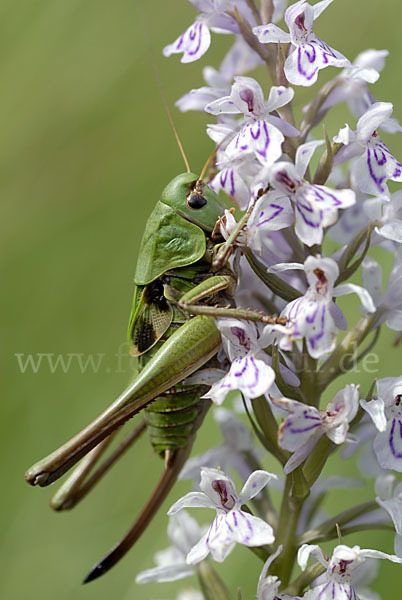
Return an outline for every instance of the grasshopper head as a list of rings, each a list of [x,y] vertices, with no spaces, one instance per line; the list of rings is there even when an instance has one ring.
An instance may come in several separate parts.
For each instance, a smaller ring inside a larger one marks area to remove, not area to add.
[[[176,211],[181,216],[197,225],[206,231],[212,231],[219,217],[224,214],[225,205],[209,187],[209,186],[199,181],[197,175],[190,173],[184,173],[174,178],[166,187],[162,193],[161,201]]]

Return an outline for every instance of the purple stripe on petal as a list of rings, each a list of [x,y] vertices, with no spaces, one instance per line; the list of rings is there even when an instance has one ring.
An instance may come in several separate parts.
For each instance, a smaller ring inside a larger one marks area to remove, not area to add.
[[[397,441],[398,431],[398,424],[399,426],[399,442],[402,438],[402,424],[401,419],[393,418],[391,428],[389,439],[389,445],[393,456],[398,459],[402,458],[402,453],[397,451],[395,445],[395,441]]]
[[[273,214],[269,217],[261,221],[257,224],[257,228],[264,224],[269,222],[276,218],[284,209],[282,207],[272,203],[269,206],[274,209],[274,210]],[[263,210],[260,214],[259,218],[261,219],[264,215],[264,211]]]
[[[180,37],[176,46],[176,50],[179,50],[181,47],[183,43],[184,37],[184,32]]]
[[[247,356],[244,360],[244,365],[240,371],[237,371],[234,373],[235,377],[241,377],[247,369],[248,363],[248,359]]]
[[[232,168],[231,170],[230,175],[231,188],[230,189],[229,195],[234,196],[235,192],[234,176],[234,172]]]
[[[375,145],[374,149],[373,150],[374,157],[378,165],[378,166],[382,166],[387,163],[387,159],[385,153],[381,147],[380,145]]]
[[[197,34],[198,34],[198,41],[197,45],[195,49],[188,52],[188,54],[192,56],[197,54],[199,51],[201,45],[202,31],[202,23],[199,23],[198,26],[190,31],[190,35],[189,36],[192,41],[194,40]]]
[[[267,157],[267,153],[270,143],[270,138],[268,130],[267,124],[264,120],[263,123],[263,128],[265,135],[264,147],[260,150],[258,148],[257,153],[263,157],[265,160]]]
[[[374,170],[372,164],[372,152],[370,148],[367,148],[367,152],[366,159],[369,172],[370,176],[374,182],[380,192],[384,192],[385,188],[383,184],[386,179],[386,176],[378,177],[375,175]]]
[[[324,335],[325,331],[325,323],[326,307],[324,306],[323,305],[322,310],[320,328],[320,329],[315,335],[309,336],[308,335],[308,340],[313,350],[316,346],[316,342],[320,340]]]
[[[302,66],[302,56],[306,56],[310,64],[314,63],[316,59],[316,54],[314,46],[308,44],[311,48],[312,51],[310,55],[309,51],[306,48],[307,44],[298,47],[298,53],[297,66],[299,73],[309,81],[314,78],[318,70],[317,66],[309,75],[307,72]]]
[[[303,198],[296,198],[295,205],[298,213],[301,217],[304,222],[307,226],[320,229],[323,218],[323,212],[320,208],[316,213],[311,204],[307,199]],[[318,221],[314,221],[305,213],[309,213],[313,216],[318,217]]]

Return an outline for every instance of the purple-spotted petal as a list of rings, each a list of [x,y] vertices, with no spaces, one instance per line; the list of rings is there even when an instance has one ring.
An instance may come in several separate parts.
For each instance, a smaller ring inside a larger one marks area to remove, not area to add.
[[[253,32],[261,43],[286,43],[290,42],[290,34],[285,32],[277,26],[272,23],[264,26],[253,27]]]
[[[270,473],[266,471],[261,470],[257,470],[252,473],[247,480],[242,489],[239,495],[239,500],[241,505],[245,504],[252,498],[256,496],[268,483],[272,478],[277,479],[276,475]]]
[[[402,416],[401,411],[397,411],[388,421],[386,431],[377,433],[373,446],[380,466],[385,469],[391,469],[402,473]]]
[[[236,510],[229,513],[225,516],[225,523],[227,528],[226,533],[227,538],[231,539],[236,542],[249,547],[260,546],[267,544],[271,544],[275,539],[272,527],[267,523],[261,519],[240,510]]]
[[[231,96],[224,96],[206,105],[204,109],[206,112],[214,115],[225,114],[239,114],[241,111],[232,100]]]
[[[294,212],[288,198],[280,191],[273,191],[263,195],[255,205],[248,221],[247,241],[247,245],[258,253],[262,253],[264,242],[269,231],[279,230],[289,226],[294,222]]]
[[[273,163],[282,155],[282,144],[284,140],[283,134],[274,126],[264,120],[258,120],[246,124],[228,145],[226,151],[228,157],[233,158],[243,154],[254,154],[260,163],[265,166]]]
[[[296,217],[296,232],[301,241],[310,247],[315,244],[319,244],[322,242],[325,228],[336,223],[339,208],[346,208],[354,204],[356,200],[355,193],[351,190],[336,190],[323,186],[304,184],[297,190],[295,199]]]
[[[208,49],[211,41],[211,37],[209,29],[201,20],[197,20],[174,42],[166,46],[163,50],[163,54],[167,57],[178,52],[183,54],[181,61],[183,63],[187,63],[195,61],[202,57]]]
[[[350,66],[350,61],[333,49],[320,39],[313,35],[309,37],[308,42],[297,46],[292,54],[286,59],[284,68],[285,76],[290,83],[295,85],[310,86],[314,84],[317,80],[319,70],[329,66],[342,67]]]
[[[282,423],[278,431],[278,442],[281,448],[294,452],[304,445],[318,430],[322,429],[322,419],[319,410],[314,407],[306,405],[302,403],[284,398],[279,399],[272,399],[273,403],[283,409],[290,413],[288,417]]]
[[[334,349],[336,341],[337,330],[330,312],[327,301],[315,301],[305,297],[301,297],[291,302],[281,314],[288,317],[289,322],[288,327],[292,328],[292,338],[297,339],[305,337],[309,354],[314,358],[318,358]]]
[[[235,359],[232,363],[229,373],[221,380],[213,385],[207,394],[202,397],[207,398],[211,398],[215,404],[221,405],[230,390],[239,390],[247,398],[255,398],[268,392],[273,383],[275,378],[275,374],[272,368],[263,361],[255,358],[254,356],[247,356],[241,359]]]
[[[272,112],[279,109],[287,104],[293,99],[294,95],[294,91],[292,88],[283,86],[272,86],[269,95],[267,103],[267,111]]]
[[[204,548],[200,545],[198,552],[198,556],[205,555],[205,548],[213,559],[218,562],[223,562],[235,546],[235,541],[226,520],[227,516],[226,514],[218,514],[215,519],[205,537]],[[190,552],[186,559],[188,563],[193,564],[201,559],[195,560],[196,554],[196,546]]]
[[[250,191],[248,186],[237,170],[232,167],[226,167],[217,174],[210,183],[209,185],[217,194],[221,189],[230,197],[234,200],[241,210],[246,210],[250,200]]]
[[[204,543],[204,549],[201,544],[198,550],[198,556],[205,555],[205,548],[209,554],[210,553],[213,559],[218,562],[223,562],[228,555],[233,550],[235,543],[232,534],[226,520],[228,514],[218,514],[214,520],[209,530],[203,539]],[[196,555],[197,547],[192,549],[187,557],[187,562],[193,564],[200,561],[199,560],[195,561]]]
[[[402,164],[393,156],[388,148],[378,136],[373,136],[368,144],[365,152],[352,166],[352,173],[360,190],[365,193],[376,195],[384,195],[388,197],[389,193],[386,181],[389,179],[396,181],[402,181]]]

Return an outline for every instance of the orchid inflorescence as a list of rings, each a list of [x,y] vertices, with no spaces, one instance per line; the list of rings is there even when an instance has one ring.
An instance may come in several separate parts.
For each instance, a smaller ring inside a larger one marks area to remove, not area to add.
[[[323,0],[313,5],[301,0],[287,7],[286,0],[219,0],[189,0],[199,12],[193,24],[164,50],[165,57],[178,52],[183,63],[195,62],[209,50],[212,32],[234,35],[234,43],[218,69],[204,67],[205,86],[190,91],[176,102],[181,111],[200,110],[217,119],[207,126],[207,134],[218,146],[209,185],[215,192],[225,192],[237,210],[227,210],[217,227],[223,239],[232,243],[231,265],[238,275],[236,305],[286,317],[280,324],[266,324],[232,318],[215,319],[222,336],[221,369],[202,370],[196,377],[212,386],[204,396],[220,407],[214,412],[224,438],[219,446],[189,460],[180,475],[193,481],[194,489],[171,506],[168,536],[173,546],[156,556],[158,566],[137,575],[137,582],[170,581],[198,573],[202,592],[184,592],[180,598],[228,599],[232,597],[209,561],[223,562],[239,543],[251,548],[263,561],[261,576],[255,587],[258,600],[297,599],[346,600],[378,597],[367,587],[376,573],[372,559],[386,559],[402,565],[402,486],[393,472],[402,473],[402,374],[372,381],[368,391],[351,382],[321,401],[325,389],[366,355],[369,334],[376,338],[382,324],[396,332],[402,332],[402,191],[390,192],[387,181],[402,182],[402,166],[381,139],[379,129],[391,134],[402,130],[392,115],[392,103],[375,101],[367,86],[378,79],[388,51],[366,50],[352,62],[315,35],[316,20],[333,0]],[[374,500],[354,505],[330,519],[321,510],[321,499],[334,487],[354,487],[361,483],[343,476],[323,478],[324,465],[340,447],[345,460],[363,446],[360,463],[366,476],[376,476]],[[353,534],[363,522],[365,529],[395,528],[394,554],[344,544],[341,536]],[[332,107],[345,101],[358,121],[355,128],[340,123],[339,133],[331,140],[324,129],[323,140],[311,135]],[[312,86],[326,66],[342,69],[319,89],[296,122],[293,107],[296,86]],[[349,326],[336,298],[351,293],[357,294],[362,315],[355,325]],[[392,254],[394,263],[386,286],[380,266],[370,254],[374,246]],[[212,524],[203,528],[184,509],[211,508],[216,514]],[[268,86],[245,74],[255,67],[267,68],[270,79]],[[227,472],[233,468],[245,483],[240,493]],[[262,447],[257,450],[245,422],[247,417]],[[279,467],[274,475],[260,465],[267,458]],[[335,541],[331,555],[318,546],[321,541]],[[269,487],[281,492],[280,508],[272,500]],[[361,274],[362,285],[350,282],[351,277]],[[228,409],[230,401],[235,411],[246,413],[238,417]],[[276,24],[284,17],[286,31]]]

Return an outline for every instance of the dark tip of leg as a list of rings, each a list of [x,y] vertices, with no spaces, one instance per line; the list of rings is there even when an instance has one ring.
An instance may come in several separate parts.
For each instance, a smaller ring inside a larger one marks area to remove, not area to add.
[[[87,575],[83,581],[83,584],[87,583],[96,579],[103,575],[108,569],[105,569],[102,564],[102,561],[101,561],[95,565]]]

